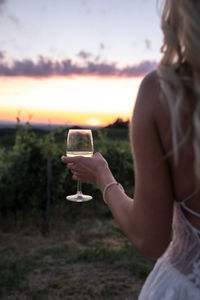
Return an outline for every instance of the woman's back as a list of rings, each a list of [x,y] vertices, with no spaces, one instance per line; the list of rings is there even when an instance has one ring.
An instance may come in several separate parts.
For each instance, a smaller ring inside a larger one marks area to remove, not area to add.
[[[171,118],[167,102],[162,95],[158,76],[156,72],[154,72],[148,76],[150,81],[151,81],[152,91],[155,95],[152,105],[154,106],[155,115],[156,123],[159,135],[164,151],[165,156],[164,159],[166,159],[168,163],[171,175],[174,192],[174,200],[178,202],[182,201],[187,198],[191,195],[190,199],[187,200],[187,206],[198,213],[200,213],[200,190],[194,193],[196,189],[196,179],[194,171],[194,153],[193,148],[192,135],[186,136],[182,146],[181,145],[178,151],[178,161],[176,165],[173,153],[172,133],[171,124]],[[184,213],[186,217],[196,228],[200,230],[200,218],[191,213],[184,209]],[[190,126],[191,118],[188,116],[182,119],[183,133],[185,134]],[[190,103],[195,100],[189,99]]]

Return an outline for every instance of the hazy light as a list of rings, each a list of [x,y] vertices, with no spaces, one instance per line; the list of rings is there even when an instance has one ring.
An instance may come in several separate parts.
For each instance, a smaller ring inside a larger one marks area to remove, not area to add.
[[[46,120],[51,119],[52,123],[74,123],[89,124],[96,126],[110,122],[117,117],[128,118],[131,114],[141,78],[135,79],[103,79],[87,77],[77,77],[69,79],[57,78],[38,80],[24,78],[0,79],[1,88],[0,99],[0,120],[11,119],[16,118],[17,111],[21,111],[22,118],[27,118],[32,115],[32,122],[49,122]],[[10,87],[12,83],[12,91]]]
[[[101,125],[101,121],[96,119],[91,119],[87,121],[86,122],[87,125],[97,126]]]

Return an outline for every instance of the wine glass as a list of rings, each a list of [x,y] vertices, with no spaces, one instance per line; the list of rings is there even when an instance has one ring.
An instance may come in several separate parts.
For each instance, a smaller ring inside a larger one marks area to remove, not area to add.
[[[67,144],[67,148],[66,155],[69,157],[74,157],[78,156],[91,157],[93,154],[93,139],[91,130],[79,129],[71,129],[68,131]],[[72,201],[77,202],[81,202],[88,201],[92,199],[92,196],[88,195],[84,195],[81,190],[81,183],[79,180],[77,183],[77,193],[73,195],[67,196],[66,199]]]

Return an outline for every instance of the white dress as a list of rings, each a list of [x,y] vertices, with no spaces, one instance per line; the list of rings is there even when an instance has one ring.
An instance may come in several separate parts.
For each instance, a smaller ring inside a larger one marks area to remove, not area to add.
[[[152,271],[149,275],[142,289],[138,300],[200,300],[200,231],[193,226],[186,218],[182,210],[186,210],[200,218],[200,214],[188,208],[185,202],[191,197],[187,197],[183,202],[175,202],[174,206],[173,227],[173,239],[169,246],[163,255],[159,258]]]

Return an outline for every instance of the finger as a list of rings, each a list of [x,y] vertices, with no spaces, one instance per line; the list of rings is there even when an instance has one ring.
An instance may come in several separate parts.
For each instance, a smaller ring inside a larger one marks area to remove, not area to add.
[[[75,175],[73,175],[72,178],[73,180],[78,181],[80,179]]]
[[[75,168],[74,163],[67,163],[67,168],[71,170],[73,170],[74,166]]]
[[[74,166],[74,163],[68,163],[67,165],[69,168]]]
[[[97,152],[92,156],[97,157],[102,157],[101,153]]]
[[[67,157],[66,156],[62,156],[61,159],[62,162],[65,163],[66,163],[66,159]]]
[[[79,158],[77,157],[72,157],[62,156],[61,159],[62,162],[66,164],[71,163],[77,162]]]

